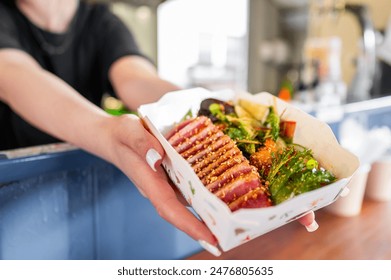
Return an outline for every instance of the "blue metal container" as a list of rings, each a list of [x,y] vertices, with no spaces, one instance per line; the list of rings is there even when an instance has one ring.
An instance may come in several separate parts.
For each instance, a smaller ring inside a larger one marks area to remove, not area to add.
[[[8,159],[4,155],[0,160],[0,259],[153,259],[182,259],[201,250],[199,244],[164,220],[158,215],[148,200],[141,196],[131,181],[112,165],[81,150],[73,149],[68,151],[54,152]]]

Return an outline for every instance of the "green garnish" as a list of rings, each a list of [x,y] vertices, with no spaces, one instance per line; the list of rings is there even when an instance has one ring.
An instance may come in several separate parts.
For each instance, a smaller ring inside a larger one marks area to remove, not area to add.
[[[239,118],[236,114],[224,114],[223,110],[221,105],[216,103],[212,103],[209,107],[210,112],[219,120],[219,122],[225,125],[224,133],[234,140],[238,142],[238,147],[245,153],[250,155],[250,154],[254,153],[259,146],[260,142],[256,140],[257,134],[256,128],[260,126],[259,122],[254,119],[243,118]],[[255,143],[259,143],[258,145]]]
[[[296,195],[316,189],[333,182],[337,179],[328,171],[322,168],[318,168],[318,164],[316,160],[313,159],[312,151],[309,149],[304,149],[300,151],[296,150],[293,145],[289,145],[286,149],[276,152],[273,156],[271,168],[266,180],[269,182],[269,189],[273,203],[278,204]]]
[[[212,103],[209,107],[210,112],[219,119],[219,120],[224,121],[226,120],[226,116],[223,111],[221,105],[216,103]]]
[[[191,109],[189,109],[186,114],[182,117],[181,121],[188,120],[186,119],[191,119],[193,116]]]
[[[315,159],[311,158],[313,159],[309,159],[306,164],[307,169],[311,169],[311,170],[315,168],[318,168],[318,163]]]
[[[279,136],[280,132],[280,119],[277,113],[271,105],[269,109],[270,110],[265,122],[266,126],[271,128],[271,129],[267,134],[269,133],[273,140],[276,141]]]
[[[214,122],[222,126],[223,132],[236,142],[238,147],[248,159],[255,153],[263,149],[267,149],[266,142],[270,141],[275,142],[276,148],[269,155],[271,164],[266,169],[262,167],[258,171],[261,177],[266,183],[269,189],[270,197],[274,205],[278,204],[302,193],[310,191],[331,183],[336,180],[332,173],[320,167],[320,165],[313,155],[311,150],[296,143],[292,143],[296,125],[296,122],[291,120],[282,120],[274,106],[263,106],[263,112],[262,116],[266,115],[263,122],[251,116],[258,113],[254,106],[247,104],[245,108],[253,108],[252,114],[246,114],[242,107],[242,112],[236,111],[229,113],[223,105],[218,103],[213,103],[209,105],[209,111],[216,119]]]

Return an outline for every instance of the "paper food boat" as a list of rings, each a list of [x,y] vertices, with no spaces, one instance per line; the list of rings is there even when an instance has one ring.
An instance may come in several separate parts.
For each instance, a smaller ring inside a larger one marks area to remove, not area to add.
[[[247,93],[235,93],[230,91],[222,92],[213,92],[200,88],[178,91],[169,93],[155,103],[144,105],[139,108],[140,116],[165,149],[166,155],[163,161],[163,166],[172,180],[181,191],[185,198],[217,238],[221,249],[225,252],[252,239],[299,218],[311,210],[316,210],[328,205],[337,199],[340,193],[349,181],[359,165],[358,159],[352,154],[340,146],[329,126],[304,112],[268,93],[262,93],[254,95]],[[241,209],[233,212],[218,198],[206,189],[188,163],[174,149],[163,136],[177,124],[190,109],[193,113],[193,117],[197,114],[201,101],[207,98],[217,98],[225,101],[234,100],[240,97],[248,99],[255,102],[267,105],[276,104],[278,113],[284,112],[284,119],[297,121],[294,142],[312,149],[315,158],[319,161],[320,165],[331,171],[339,179],[334,183],[326,186],[297,196],[278,205],[265,208],[253,209]]]

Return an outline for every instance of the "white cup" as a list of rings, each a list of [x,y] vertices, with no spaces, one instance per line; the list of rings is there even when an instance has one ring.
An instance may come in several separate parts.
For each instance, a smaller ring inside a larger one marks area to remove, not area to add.
[[[367,188],[365,193],[366,197],[376,201],[391,201],[391,156],[385,156],[373,163],[371,170],[368,176]]]
[[[366,165],[360,167],[354,174],[351,180],[346,187],[350,190],[349,194],[345,197],[340,197],[333,203],[325,208],[327,211],[339,216],[347,217],[356,216],[360,214],[361,210],[367,182],[368,175],[371,169],[370,165]]]

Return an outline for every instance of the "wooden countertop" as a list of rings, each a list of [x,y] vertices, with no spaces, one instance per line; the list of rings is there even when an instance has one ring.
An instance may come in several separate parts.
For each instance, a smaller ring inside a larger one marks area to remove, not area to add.
[[[391,202],[376,202],[365,198],[360,215],[352,217],[340,217],[330,213],[323,209],[316,212],[317,221],[320,226],[318,230],[312,233],[308,233],[305,228],[297,222],[293,222],[257,238],[225,253],[216,258],[205,250],[188,258],[189,260],[244,259],[291,260],[291,259],[302,260],[307,260],[311,259],[320,260],[340,260],[344,259],[353,260],[391,260]]]

